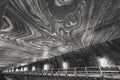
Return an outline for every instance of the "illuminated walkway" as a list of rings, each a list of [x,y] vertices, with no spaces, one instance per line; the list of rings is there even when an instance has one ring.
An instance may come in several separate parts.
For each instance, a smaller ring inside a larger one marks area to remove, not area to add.
[[[54,69],[44,70],[36,69],[34,68],[33,70],[29,70],[25,68],[25,69],[22,68],[18,70],[19,69],[14,70],[16,69],[12,70],[13,69],[3,71],[3,74],[8,75],[21,75],[32,76],[47,77],[45,76],[50,77],[68,77],[79,78],[77,77],[84,78],[82,77],[89,78],[105,78],[112,79],[116,79],[120,80],[120,68],[119,66],[116,66],[112,67],[108,67],[104,68],[100,67],[80,67],[76,68],[62,69]]]

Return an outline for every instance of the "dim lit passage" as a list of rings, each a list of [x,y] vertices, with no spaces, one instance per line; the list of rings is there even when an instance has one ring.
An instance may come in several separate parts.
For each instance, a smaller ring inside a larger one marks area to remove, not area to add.
[[[0,80],[5,80],[3,79],[10,80],[120,80],[120,0],[0,0]]]

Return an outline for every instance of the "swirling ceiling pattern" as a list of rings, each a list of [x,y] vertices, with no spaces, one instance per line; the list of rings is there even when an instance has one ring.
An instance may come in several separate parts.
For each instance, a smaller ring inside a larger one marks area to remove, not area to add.
[[[119,25],[120,27],[120,0],[9,0],[9,2],[6,6],[4,10],[5,10],[5,14],[1,15],[3,20],[2,24],[0,40],[0,52],[1,52],[9,56],[9,55],[14,54],[12,55],[18,55],[16,60],[16,57],[17,56],[12,56],[9,58],[10,62],[16,63],[20,61],[25,59],[26,61],[26,55],[29,62],[40,60],[44,58],[48,58],[53,56],[60,55],[64,53],[72,51],[91,45],[107,41],[114,39],[119,38],[120,30]],[[6,66],[10,64],[8,63],[3,65]],[[1,57],[1,59],[6,61],[5,59]],[[1,60],[0,63],[4,63]],[[12,59],[15,59],[15,60],[12,61]],[[14,61],[17,60],[18,58],[18,61]]]

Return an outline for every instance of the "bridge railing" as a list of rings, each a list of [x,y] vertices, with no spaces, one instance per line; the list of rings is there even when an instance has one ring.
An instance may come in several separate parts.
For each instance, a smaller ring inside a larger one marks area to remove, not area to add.
[[[52,76],[77,76],[75,77],[80,76],[94,76],[98,77],[103,76],[120,76],[120,67],[118,66],[115,66],[111,67],[79,67],[64,69],[56,69],[42,70],[42,69],[31,71],[33,70],[19,71],[21,70],[17,71],[9,70],[4,70],[3,73],[6,74],[18,74],[33,75],[37,75]]]

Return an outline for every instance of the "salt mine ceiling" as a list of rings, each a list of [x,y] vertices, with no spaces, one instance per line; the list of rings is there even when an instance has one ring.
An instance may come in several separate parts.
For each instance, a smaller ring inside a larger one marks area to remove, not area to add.
[[[8,66],[12,64],[17,64],[34,62],[39,60],[48,58],[66,53],[80,49],[90,45],[94,45],[94,44],[112,40],[118,38],[120,38],[120,0],[0,0],[0,53],[0,67],[4,67]]]

